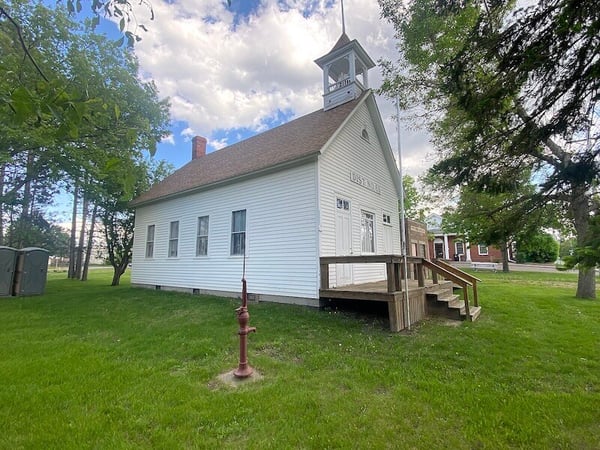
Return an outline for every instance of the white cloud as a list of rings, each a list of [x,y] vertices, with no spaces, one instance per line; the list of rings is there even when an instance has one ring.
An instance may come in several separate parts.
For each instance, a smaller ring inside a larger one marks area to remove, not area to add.
[[[185,138],[183,139],[186,141],[191,141],[191,140],[196,134],[196,133],[192,128],[188,127],[187,127],[180,132],[180,135]]]
[[[161,143],[167,143],[173,145],[175,145],[175,141],[174,137],[172,133],[170,133],[170,134],[162,138]]]
[[[218,150],[227,146],[228,144],[227,140],[224,138],[221,139],[213,140],[212,139],[208,140],[208,145],[214,148],[214,149]]]
[[[329,51],[341,34],[341,17],[339,1],[331,7],[329,1],[289,0],[263,0],[256,11],[238,24],[234,24],[234,15],[221,0],[180,0],[172,2],[153,2],[155,20],[148,24],[149,30],[135,48],[144,76],[154,79],[161,95],[170,97],[172,120],[187,122],[190,127],[180,133],[189,140],[195,133],[207,136],[211,146],[225,145],[225,140],[215,137],[217,131],[247,128],[258,132],[266,129],[269,121],[277,116],[279,111],[292,111],[297,117],[322,107],[322,74],[314,60]],[[351,39],[357,39],[376,62],[381,58],[396,59],[396,52],[393,28],[381,18],[377,0],[345,0],[346,32]],[[395,126],[390,119],[395,114],[392,104],[379,98],[379,105],[392,147],[397,147]],[[417,172],[426,144],[421,135],[421,141],[415,140],[415,148],[402,148]],[[378,88],[381,83],[381,74],[375,67],[368,76],[372,88]]]

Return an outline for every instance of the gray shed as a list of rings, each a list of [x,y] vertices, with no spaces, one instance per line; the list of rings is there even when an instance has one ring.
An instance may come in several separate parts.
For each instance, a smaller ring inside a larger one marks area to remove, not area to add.
[[[43,294],[45,288],[47,276],[49,255],[47,250],[40,248],[30,247],[19,250],[14,283],[14,295],[23,296]]]
[[[0,297],[11,296],[13,293],[13,286],[17,257],[17,250],[13,248],[4,246],[0,246]]]

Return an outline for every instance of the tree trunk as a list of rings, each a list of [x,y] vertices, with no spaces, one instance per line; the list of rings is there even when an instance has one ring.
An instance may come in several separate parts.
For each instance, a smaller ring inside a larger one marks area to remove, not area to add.
[[[579,190],[574,191],[570,206],[573,218],[573,221],[576,232],[577,245],[581,246],[585,245],[589,228],[589,223],[591,215],[591,209],[589,199],[584,187]],[[576,298],[592,299],[596,299],[596,281],[594,268],[584,268],[579,266],[578,282]]]
[[[596,277],[594,268],[585,268],[579,267],[578,282],[576,298],[592,299],[596,299]]]
[[[81,279],[83,281],[87,281],[90,260],[92,251],[93,243],[93,239],[96,217],[98,207],[95,204],[94,206],[91,217],[90,229],[88,237],[88,241],[86,251],[85,260],[83,266],[82,274]]]
[[[31,214],[32,204],[32,181],[30,177],[31,168],[34,161],[34,157],[32,152],[28,152],[27,156],[26,179],[27,180],[24,185],[22,200],[22,205],[21,214],[19,222],[19,228],[17,246],[19,248],[23,248],[25,244],[24,236],[29,234],[31,224],[30,220],[32,216]]]
[[[4,222],[3,218],[4,208],[4,202],[0,202],[0,245],[4,245]],[[4,197],[4,190],[5,168],[5,164],[0,164],[0,199]]]
[[[502,266],[502,270],[505,274],[506,273],[510,272],[509,263],[509,255],[508,248],[509,244],[506,242],[502,242],[501,244]]]
[[[119,285],[121,276],[124,274],[128,266],[129,262],[129,258],[125,257],[121,264],[117,266],[114,267],[113,279],[112,280],[111,286],[117,286]]]
[[[89,200],[87,196],[84,191],[83,196],[82,213],[82,217],[79,240],[79,243],[77,247],[76,265],[75,276],[77,279],[81,279],[82,275],[83,263],[83,256],[85,245],[85,236],[86,226],[88,211]]]
[[[70,238],[69,247],[69,259],[68,278],[75,278],[76,261],[76,238],[77,216],[78,197],[79,195],[78,183],[76,182],[74,187],[72,217]]]

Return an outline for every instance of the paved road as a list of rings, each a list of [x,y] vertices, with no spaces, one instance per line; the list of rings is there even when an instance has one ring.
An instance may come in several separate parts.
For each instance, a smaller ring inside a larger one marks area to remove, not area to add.
[[[523,264],[509,263],[509,267],[510,271],[520,271],[543,272],[558,272],[553,264]],[[471,262],[456,262],[452,261],[451,264],[459,268],[464,268],[471,269]],[[502,267],[502,263],[497,264],[499,271]],[[577,270],[571,270],[567,272],[577,273]]]

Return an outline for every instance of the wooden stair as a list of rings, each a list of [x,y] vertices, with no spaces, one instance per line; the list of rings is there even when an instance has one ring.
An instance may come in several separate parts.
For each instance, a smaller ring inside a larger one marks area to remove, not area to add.
[[[439,284],[437,290],[431,290],[426,293],[427,307],[427,312],[431,315],[445,317],[454,320],[467,320],[467,315],[464,300],[458,295],[453,293],[453,287],[451,283]],[[470,306],[469,310],[471,322],[477,320],[481,312],[481,307]]]

